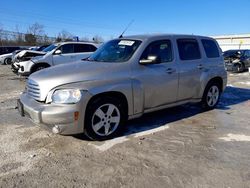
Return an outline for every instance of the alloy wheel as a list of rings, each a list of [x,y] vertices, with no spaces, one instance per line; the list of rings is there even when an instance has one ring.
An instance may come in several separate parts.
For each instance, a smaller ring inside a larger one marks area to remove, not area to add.
[[[207,96],[207,103],[209,107],[213,107],[218,102],[220,91],[219,93],[219,88],[217,86],[213,85],[209,90]]]
[[[118,108],[114,105],[109,103],[110,104],[105,104],[99,107],[94,113],[92,117],[92,128],[95,133],[100,136],[107,136],[113,133],[117,128],[120,122],[121,118],[120,112]]]

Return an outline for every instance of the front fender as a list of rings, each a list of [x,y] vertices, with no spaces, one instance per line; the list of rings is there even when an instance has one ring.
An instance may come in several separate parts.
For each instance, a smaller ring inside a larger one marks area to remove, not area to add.
[[[95,80],[80,82],[63,85],[60,86],[60,88],[65,88],[63,87],[72,88],[77,88],[88,91],[88,93],[92,96],[94,96],[102,93],[111,92],[118,92],[122,94],[126,97],[128,105],[128,114],[129,116],[134,114],[133,99],[132,84],[130,79],[124,79],[120,80],[108,80],[110,81],[104,80],[106,81]]]

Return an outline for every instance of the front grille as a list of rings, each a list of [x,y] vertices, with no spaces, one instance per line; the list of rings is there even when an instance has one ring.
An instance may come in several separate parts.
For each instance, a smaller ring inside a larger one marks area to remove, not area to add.
[[[40,100],[40,89],[38,84],[34,81],[30,79],[28,79],[26,87],[26,90],[28,95],[36,100]]]

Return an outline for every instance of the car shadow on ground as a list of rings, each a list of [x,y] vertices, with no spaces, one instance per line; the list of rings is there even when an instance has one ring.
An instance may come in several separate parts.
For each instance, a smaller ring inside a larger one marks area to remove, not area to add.
[[[191,117],[204,112],[204,111],[199,104],[187,104],[162,110],[146,114],[139,118],[132,120],[128,121],[125,128],[122,136],[127,136],[145,131],[148,131],[165,125],[169,123],[175,122],[183,119]],[[228,86],[225,91],[222,95],[219,103],[216,109],[222,110],[226,110],[230,109],[230,106],[242,103],[250,100],[250,89],[240,88]],[[79,135],[75,135],[74,137],[79,139],[88,140],[83,134]]]

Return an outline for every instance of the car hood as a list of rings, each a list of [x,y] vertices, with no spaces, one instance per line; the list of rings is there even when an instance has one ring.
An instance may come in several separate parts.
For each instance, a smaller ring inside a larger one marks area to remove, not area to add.
[[[23,57],[28,54],[31,55],[44,55],[47,53],[42,51],[27,50],[23,50],[16,55],[16,56],[20,58]]]
[[[49,91],[57,87],[67,84],[80,82],[97,81],[112,80],[112,78],[120,79],[118,78],[121,77],[128,76],[128,63],[113,63],[95,62],[91,62],[83,61],[85,62],[80,62],[69,64],[60,65],[45,69],[37,72],[30,75],[29,79],[39,85],[40,91],[40,101],[44,101]]]

